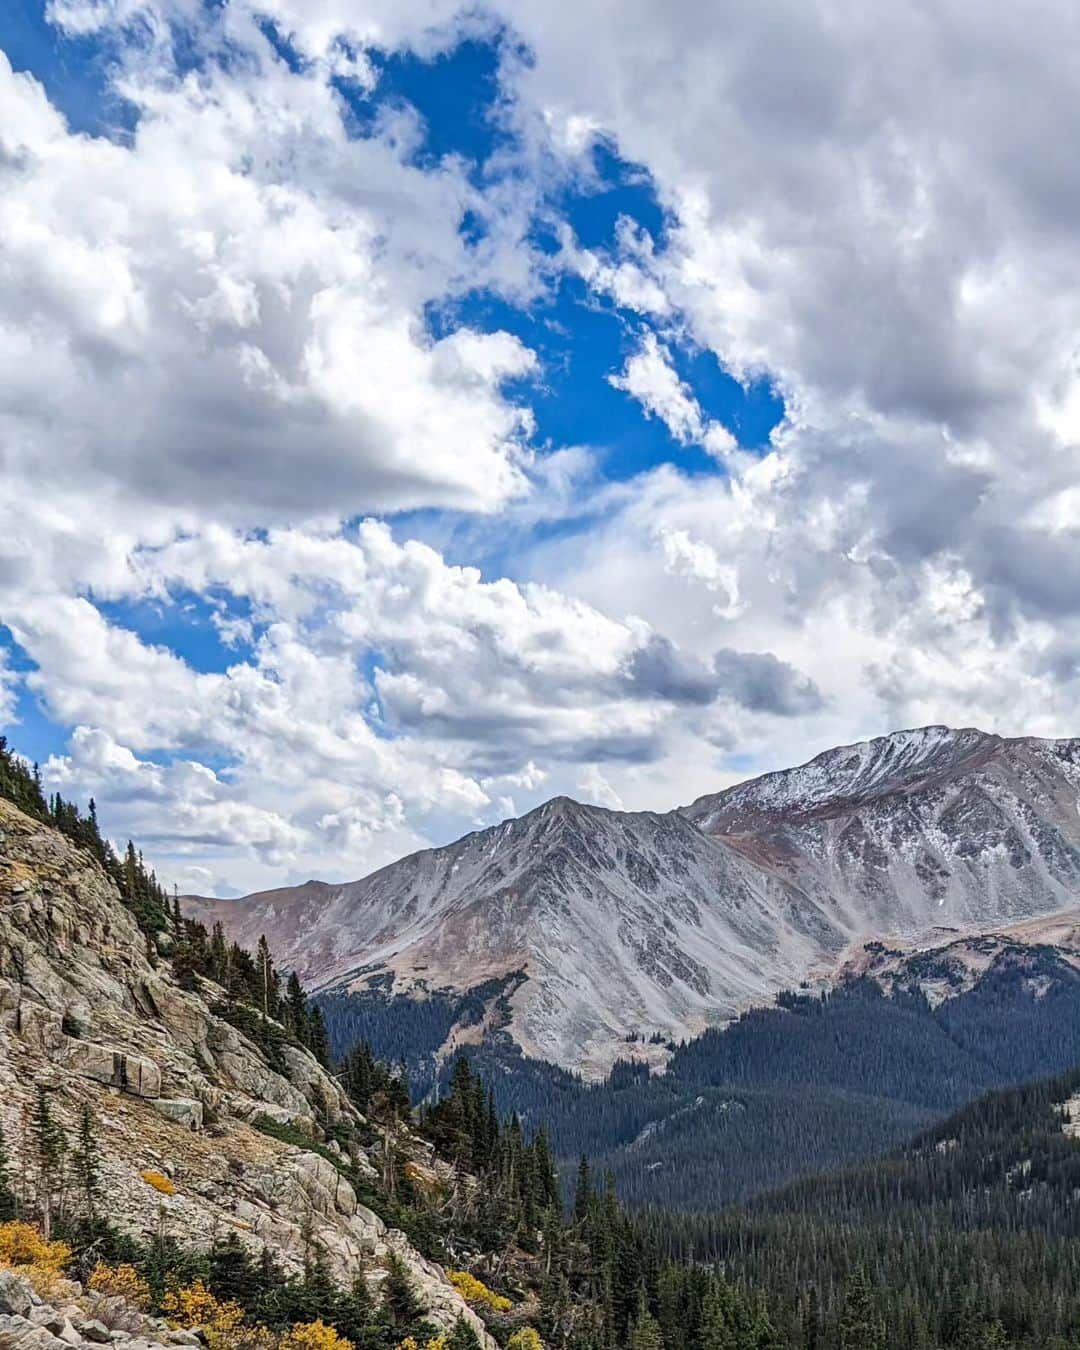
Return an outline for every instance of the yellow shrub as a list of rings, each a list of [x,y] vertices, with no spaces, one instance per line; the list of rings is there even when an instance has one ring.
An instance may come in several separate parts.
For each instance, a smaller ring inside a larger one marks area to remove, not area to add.
[[[11,1267],[31,1267],[57,1276],[69,1265],[72,1258],[71,1248],[65,1243],[57,1241],[47,1243],[39,1230],[29,1223],[17,1220],[0,1224],[0,1265]]]
[[[544,1350],[543,1344],[539,1335],[533,1327],[523,1327],[513,1333],[507,1344],[507,1350]]]
[[[176,1187],[170,1179],[157,1171],[148,1169],[141,1173],[142,1179],[161,1193],[170,1196],[176,1194]]]
[[[482,1303],[497,1312],[507,1312],[512,1306],[511,1300],[492,1291],[477,1278],[468,1272],[449,1270],[447,1274],[450,1281],[468,1303]]]
[[[90,1291],[105,1296],[118,1296],[134,1307],[145,1310],[150,1304],[150,1289],[148,1284],[130,1264],[121,1264],[114,1267],[99,1262],[89,1276],[87,1286]]]
[[[191,1284],[171,1291],[162,1300],[162,1310],[172,1326],[191,1329],[198,1327],[204,1331],[210,1350],[229,1350],[240,1341],[244,1314],[240,1305],[233,1301],[224,1301],[217,1299],[200,1279]]]
[[[291,1327],[280,1343],[280,1350],[353,1350],[352,1342],[340,1336],[332,1327],[328,1326],[320,1319],[310,1323],[297,1324]]]
[[[447,1342],[447,1337],[442,1334],[427,1341],[421,1346],[419,1342],[411,1336],[398,1343],[396,1350],[446,1350]]]

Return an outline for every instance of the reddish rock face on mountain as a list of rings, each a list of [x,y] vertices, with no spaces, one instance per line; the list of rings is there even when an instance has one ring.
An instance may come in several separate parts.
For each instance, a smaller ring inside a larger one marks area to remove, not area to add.
[[[613,812],[562,798],[445,847],[416,853],[357,882],[336,886],[315,882],[228,901],[187,898],[188,909],[250,945],[264,932],[280,959],[323,990],[383,988],[424,998],[440,990],[464,991],[500,978],[500,1021],[527,1052],[593,1074],[606,1070],[631,1031],[662,1040],[690,1035],[792,984],[831,971],[849,945],[877,936],[924,940],[942,926],[967,931],[1067,908],[1080,894],[1080,741],[1009,740],[975,731],[929,726],[826,752],[804,766],[755,779],[666,814]]]

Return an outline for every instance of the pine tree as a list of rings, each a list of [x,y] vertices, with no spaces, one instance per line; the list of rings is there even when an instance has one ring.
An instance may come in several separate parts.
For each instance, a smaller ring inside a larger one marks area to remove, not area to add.
[[[37,1183],[37,1199],[45,1240],[50,1238],[55,1200],[62,1187],[67,1146],[63,1130],[54,1116],[51,1103],[44,1088],[39,1085],[36,1091],[35,1102],[30,1121],[30,1135],[33,1151]]]
[[[101,1202],[100,1159],[90,1108],[84,1104],[81,1111],[75,1147],[72,1154],[72,1168],[74,1180],[86,1220],[92,1231],[96,1225]]]
[[[590,1170],[588,1160],[583,1154],[579,1160],[573,1207],[573,1215],[575,1222],[582,1223],[588,1215],[592,1200],[592,1192]]]
[[[11,1162],[2,1128],[0,1126],[0,1222],[6,1222],[16,1217],[17,1209],[17,1203],[15,1193],[11,1183]]]
[[[318,1005],[312,1003],[307,1015],[307,1035],[302,1038],[316,1059],[325,1067],[329,1067],[330,1063],[329,1052],[329,1044],[325,1020],[321,1009]]]
[[[885,1350],[885,1330],[876,1306],[872,1287],[863,1268],[858,1265],[849,1277],[845,1291],[845,1298],[839,1326],[839,1350]]]
[[[380,1313],[393,1329],[404,1334],[419,1321],[423,1314],[424,1309],[401,1258],[395,1252],[388,1256],[387,1268],[388,1272],[383,1287],[383,1294]]]
[[[260,935],[257,945],[255,958],[256,974],[256,1002],[265,1017],[272,1015],[271,1002],[271,993],[274,982],[273,964],[266,935]]]
[[[629,1350],[663,1350],[663,1342],[659,1324],[647,1309],[643,1302],[632,1328],[629,1343]]]
[[[342,1296],[337,1309],[335,1324],[342,1335],[357,1347],[373,1340],[375,1335],[376,1313],[374,1300],[369,1287],[362,1271],[358,1271],[347,1293]]]
[[[300,982],[295,971],[290,971],[287,981],[285,1004],[285,1023],[289,1031],[303,1044],[307,1044],[308,1027],[307,1010],[307,1000]]]
[[[482,1350],[481,1344],[474,1330],[463,1316],[459,1316],[450,1335],[446,1341],[446,1350]]]

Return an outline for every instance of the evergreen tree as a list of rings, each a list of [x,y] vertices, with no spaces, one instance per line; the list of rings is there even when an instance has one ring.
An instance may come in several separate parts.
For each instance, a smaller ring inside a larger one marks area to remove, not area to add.
[[[421,1320],[424,1309],[404,1264],[396,1253],[390,1253],[387,1262],[387,1276],[384,1282],[380,1314],[396,1332],[400,1331],[403,1336]]]
[[[873,1289],[863,1267],[858,1265],[849,1277],[846,1285],[844,1303],[839,1325],[839,1350],[885,1350],[886,1343],[884,1325],[876,1306]]]
[[[15,1193],[11,1183],[11,1161],[2,1127],[0,1125],[0,1222],[6,1222],[16,1217],[17,1205]]]
[[[50,1238],[55,1206],[62,1188],[67,1147],[63,1130],[56,1119],[46,1090],[40,1084],[36,1090],[35,1100],[30,1121],[30,1134],[34,1160],[37,1186],[37,1203],[46,1241]]]
[[[290,971],[287,981],[284,1013],[286,1028],[303,1044],[307,1044],[308,1027],[307,1010],[307,1001],[304,991],[295,971]]]
[[[72,1152],[72,1172],[84,1217],[91,1230],[96,1228],[101,1201],[100,1158],[92,1115],[88,1105],[84,1104],[81,1111],[75,1146]]]
[[[664,1346],[659,1324],[643,1303],[634,1322],[629,1341],[629,1350],[663,1350]]]
[[[573,1214],[575,1221],[581,1223],[587,1218],[592,1200],[592,1189],[589,1163],[586,1156],[582,1155],[579,1161],[573,1206]]]
[[[463,1316],[459,1316],[452,1331],[446,1341],[446,1350],[482,1350],[481,1343],[472,1327]]]
[[[362,1346],[374,1339],[378,1330],[374,1300],[362,1271],[358,1271],[347,1293],[342,1296],[337,1307],[335,1324],[340,1333],[356,1346]]]

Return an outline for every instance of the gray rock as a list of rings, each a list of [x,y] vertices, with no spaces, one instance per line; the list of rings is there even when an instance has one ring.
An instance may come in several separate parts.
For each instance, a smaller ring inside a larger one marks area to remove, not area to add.
[[[64,1048],[63,1061],[66,1068],[77,1074],[120,1089],[137,1096],[155,1098],[160,1095],[161,1077],[159,1068],[152,1060],[93,1042],[69,1040]]]
[[[151,1103],[161,1115],[193,1131],[201,1131],[204,1122],[203,1102],[193,1098],[157,1098]]]
[[[0,1270],[0,1314],[13,1314],[25,1317],[39,1301],[29,1282],[7,1270]]]
[[[84,1339],[93,1342],[103,1344],[109,1343],[113,1338],[113,1333],[101,1322],[95,1319],[90,1319],[82,1324],[81,1332]]]
[[[32,1307],[26,1315],[36,1326],[44,1327],[55,1335],[61,1335],[66,1319],[64,1315],[53,1306],[45,1304],[36,1307]]]
[[[67,1350],[66,1342],[60,1340],[45,1328],[36,1326],[28,1319],[18,1315],[0,1315],[0,1343],[8,1350]]]

